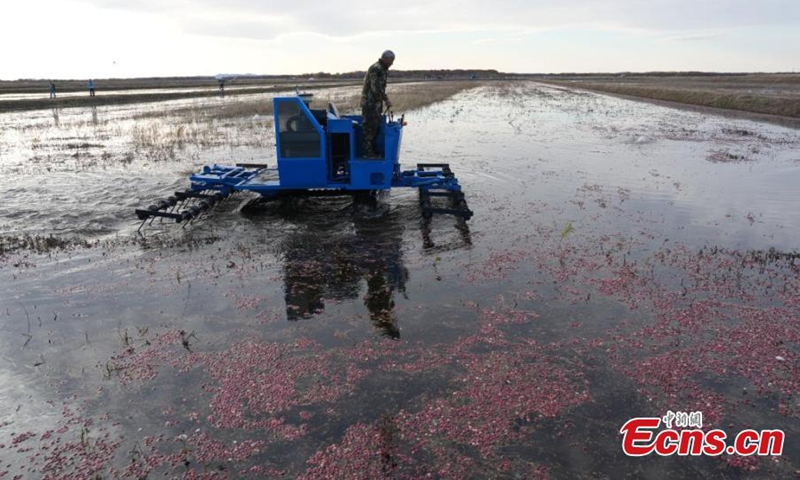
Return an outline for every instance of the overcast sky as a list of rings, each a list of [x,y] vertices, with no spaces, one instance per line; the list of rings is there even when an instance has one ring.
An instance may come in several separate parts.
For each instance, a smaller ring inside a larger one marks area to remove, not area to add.
[[[671,70],[736,71],[800,71],[800,0],[406,0],[395,2],[368,0],[309,1],[303,0],[21,0],[4,2],[0,19],[0,79],[35,78],[84,78],[204,75],[223,73],[293,74],[321,71],[340,72],[366,69],[385,48],[395,50],[397,69],[484,68],[512,72],[602,72]]]

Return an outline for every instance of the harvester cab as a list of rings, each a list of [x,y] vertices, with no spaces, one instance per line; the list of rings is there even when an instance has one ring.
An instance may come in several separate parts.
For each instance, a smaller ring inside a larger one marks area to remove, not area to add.
[[[210,165],[190,176],[190,187],[144,209],[137,209],[136,214],[144,226],[148,219],[165,218],[181,222],[195,219],[229,197],[243,191],[258,193],[266,201],[296,196],[373,195],[379,192],[401,187],[419,189],[422,216],[427,220],[434,214],[451,214],[467,220],[472,216],[458,182],[447,163],[418,163],[415,169],[400,170],[399,155],[405,118],[394,119],[392,115],[383,115],[375,146],[380,158],[364,158],[361,146],[363,142],[362,131],[363,119],[357,115],[340,115],[332,104],[326,109],[311,109],[311,94],[273,98],[277,168],[271,168],[265,164]],[[446,197],[445,204],[431,199]]]
[[[391,188],[393,178],[400,173],[399,150],[402,137],[402,122],[384,116],[376,143],[376,150],[383,153],[379,159],[364,159],[362,149],[362,118],[358,116],[340,116],[333,105],[326,109],[310,109],[311,95],[303,94],[296,97],[274,98],[274,105],[278,171],[282,186],[302,188],[342,188],[348,190],[375,190]]]

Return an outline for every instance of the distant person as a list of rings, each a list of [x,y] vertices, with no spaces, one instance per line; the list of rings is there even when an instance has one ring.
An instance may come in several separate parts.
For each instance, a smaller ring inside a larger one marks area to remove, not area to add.
[[[220,79],[219,82],[219,88],[220,92],[224,93],[225,85],[225,79]]]
[[[365,76],[362,92],[361,103],[363,122],[363,158],[379,158],[374,149],[374,141],[379,132],[383,107],[384,103],[388,109],[393,105],[386,94],[386,88],[389,68],[393,65],[395,55],[391,50],[386,50],[377,62],[370,66]]]
[[[54,82],[52,81],[50,81],[49,86],[49,93],[50,97],[48,98],[55,99],[56,97],[56,86]]]
[[[94,79],[89,79],[87,85],[89,91],[90,97],[94,97],[95,95],[95,84],[93,80]]]

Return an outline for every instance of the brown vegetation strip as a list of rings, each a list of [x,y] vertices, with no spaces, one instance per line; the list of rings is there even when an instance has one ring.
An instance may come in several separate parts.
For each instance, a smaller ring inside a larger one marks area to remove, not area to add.
[[[778,89],[765,84],[755,85],[734,85],[709,82],[705,84],[681,85],[670,85],[670,79],[666,78],[663,82],[580,81],[547,81],[551,83],[589,90],[686,104],[795,118],[800,118],[800,86],[782,83]]]

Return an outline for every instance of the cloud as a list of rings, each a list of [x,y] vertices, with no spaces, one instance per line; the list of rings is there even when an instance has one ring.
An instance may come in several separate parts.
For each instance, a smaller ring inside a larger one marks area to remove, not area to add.
[[[702,41],[719,38],[726,36],[728,32],[718,31],[713,32],[687,32],[687,33],[670,36],[663,38],[662,41],[667,42],[683,42]]]
[[[182,28],[185,33],[215,37],[239,38],[261,40],[271,40],[286,33],[302,31],[303,26],[298,24],[293,17],[281,15],[243,15],[232,12],[225,12],[219,15],[208,15],[202,14],[187,15],[182,21]]]
[[[520,37],[500,37],[496,38],[482,38],[474,41],[473,44],[480,45],[499,45],[517,43],[521,42],[523,39]]]
[[[674,32],[771,25],[795,25],[800,23],[800,5],[795,0],[763,0],[759,2],[747,0],[563,0],[556,2],[541,0],[502,0],[494,2],[479,0],[446,0],[434,2],[427,0],[410,0],[389,6],[370,0],[342,0],[335,2],[263,0],[87,0],[101,7],[167,15],[189,33],[247,38],[269,39],[284,33],[304,31],[333,36],[345,37],[381,31],[485,31],[563,28],[576,25],[590,25],[608,29],[633,29]],[[283,19],[277,24],[262,19],[276,17]],[[246,22],[235,19],[248,18]]]
[[[0,39],[7,45],[26,37],[26,49],[10,49],[0,69],[1,78],[99,75],[100,62],[119,61],[104,75],[119,76],[195,74],[199,72],[242,71],[281,73],[324,70],[343,71],[363,68],[363,60],[387,48],[394,48],[405,60],[404,68],[494,68],[511,71],[596,71],[675,69],[770,70],[795,70],[800,34],[800,3],[795,0],[632,0],[524,0],[408,0],[392,4],[370,0],[340,0],[336,2],[293,0],[37,0],[9,3],[0,22]],[[52,58],[53,45],[70,54]],[[80,54],[87,45],[92,45],[93,55]]]

